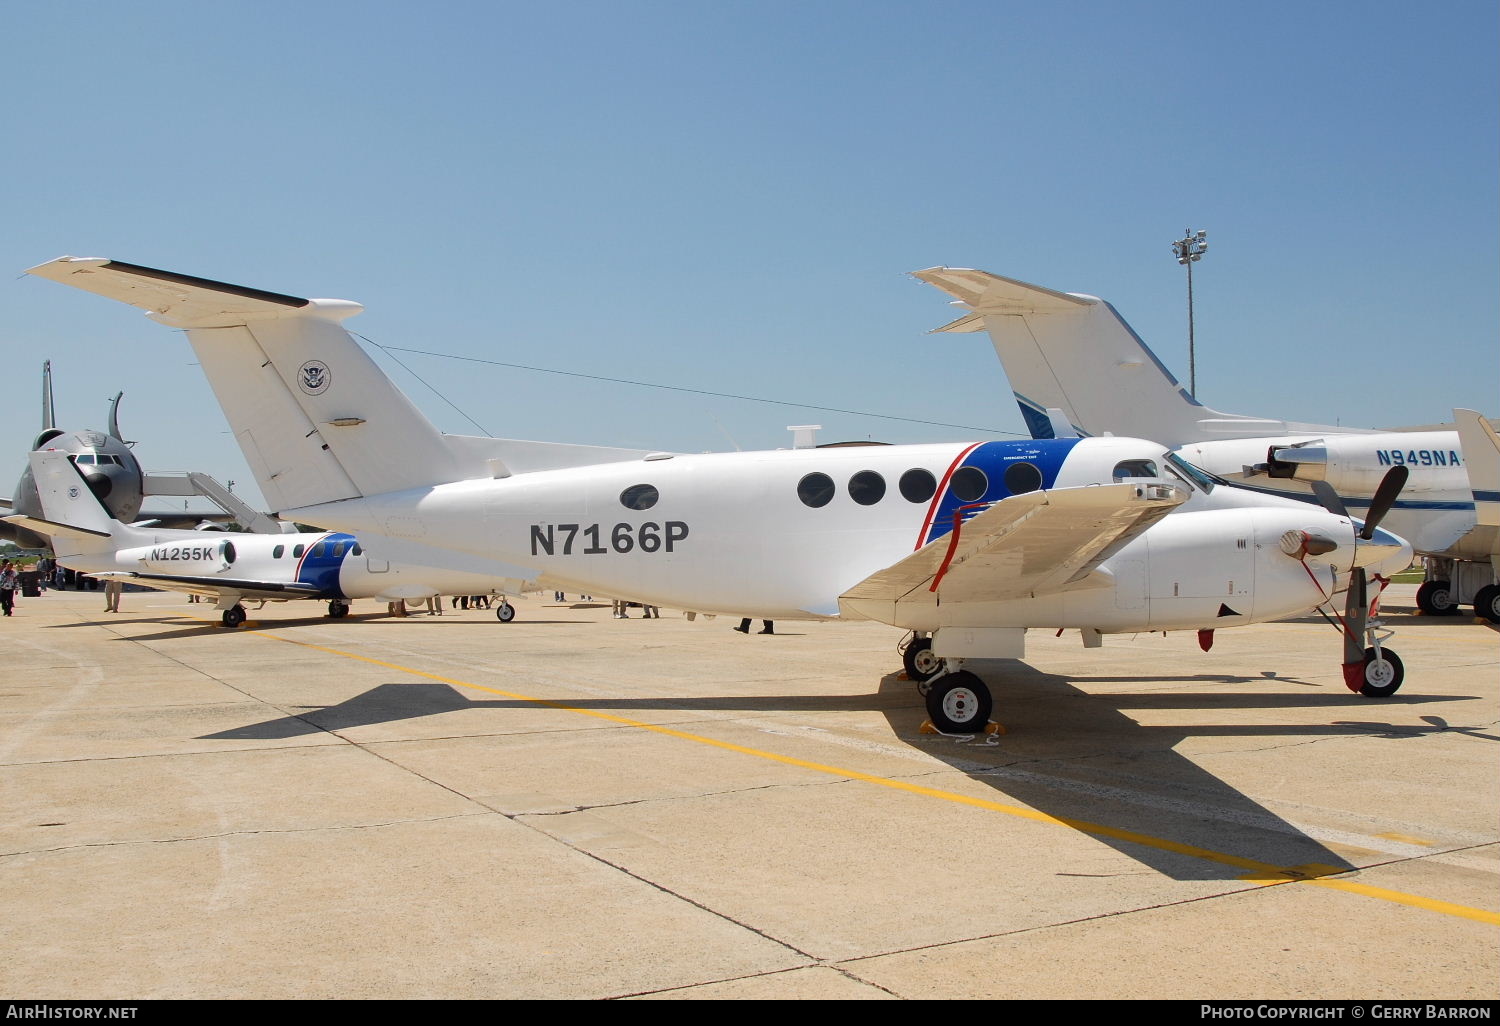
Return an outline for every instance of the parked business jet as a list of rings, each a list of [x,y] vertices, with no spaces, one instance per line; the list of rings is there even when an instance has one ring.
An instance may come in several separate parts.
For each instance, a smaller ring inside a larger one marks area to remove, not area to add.
[[[365,537],[390,533],[539,569],[556,588],[617,596],[693,611],[775,619],[871,618],[912,632],[904,654],[911,676],[926,680],[927,709],[935,725],[950,732],[982,728],[992,710],[989,689],[964,663],[975,658],[1021,658],[1028,627],[1074,628],[1091,648],[1107,633],[1191,629],[1207,649],[1215,629],[1282,618],[1329,604],[1343,591],[1344,677],[1351,689],[1373,697],[1393,694],[1404,670],[1371,617],[1384,575],[1408,565],[1411,547],[1377,525],[1400,491],[1404,470],[1394,472],[1362,524],[1347,515],[1227,487],[1145,440],[1117,438],[855,447],[697,455],[649,453],[441,435],[341,327],[361,306],[346,301],[296,298],[103,259],[64,257],[29,272],[140,307],[162,324],[185,329],[262,489],[287,518]]]
[[[1227,414],[1202,406],[1170,373],[1109,302],[1088,295],[1064,293],[973,269],[937,267],[915,272],[913,276],[947,293],[965,314],[936,332],[988,332],[1033,437],[1120,433],[1152,438],[1173,448],[1193,464],[1245,487],[1312,502],[1315,482],[1331,484],[1352,508],[1365,508],[1391,466],[1407,466],[1410,477],[1386,524],[1409,541],[1423,558],[1426,580],[1418,591],[1418,604],[1431,615],[1456,614],[1459,603],[1473,603],[1477,614],[1496,620],[1493,602],[1478,601],[1498,581],[1493,553],[1500,547],[1500,530],[1478,521],[1459,432],[1452,430],[1372,431]]]
[[[230,534],[222,531],[182,530],[130,526],[113,519],[87,485],[86,473],[62,450],[43,450],[30,453],[30,468],[43,516],[11,515],[5,521],[49,538],[56,558],[63,566],[104,579],[116,579],[157,589],[203,595],[214,599],[224,626],[234,628],[246,621],[243,600],[315,600],[327,602],[329,617],[347,616],[351,599],[414,600],[437,595],[519,593],[521,579],[498,580],[472,573],[400,565],[369,558],[356,538],[344,533]],[[496,616],[505,623],[514,618],[514,607],[502,599]]]

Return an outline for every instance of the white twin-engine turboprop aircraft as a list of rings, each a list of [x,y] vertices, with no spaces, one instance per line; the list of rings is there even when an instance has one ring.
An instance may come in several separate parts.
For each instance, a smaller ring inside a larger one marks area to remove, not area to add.
[[[990,693],[966,660],[1021,657],[1027,628],[1077,628],[1090,648],[1106,633],[1190,629],[1207,648],[1215,629],[1277,619],[1327,605],[1344,590],[1344,664],[1348,686],[1371,697],[1392,694],[1403,678],[1400,660],[1381,644],[1367,578],[1403,569],[1412,557],[1408,544],[1376,526],[1405,478],[1395,474],[1363,524],[1339,513],[1233,489],[1172,458],[1157,443],[1116,437],[836,448],[698,455],[645,452],[439,434],[340,326],[362,307],[345,301],[301,299],[103,259],[64,257],[29,272],[140,307],[162,324],[185,329],[266,497],[285,518],[369,537],[389,534],[538,569],[550,585],[700,612],[781,619],[870,618],[912,631],[904,656],[909,674],[923,683],[932,722],[947,732],[982,728],[992,711]]]
[[[157,589],[203,595],[214,599],[225,627],[237,627],[247,619],[242,600],[326,600],[330,618],[347,616],[351,599],[414,600],[436,595],[519,593],[522,579],[498,579],[468,572],[396,564],[368,555],[354,537],[346,533],[228,534],[222,531],[182,530],[131,526],[112,519],[65,450],[41,450],[30,453],[30,468],[43,516],[6,516],[7,522],[50,538],[55,556],[65,567],[105,579],[117,579]],[[514,607],[502,599],[496,615],[504,623],[514,618]]]

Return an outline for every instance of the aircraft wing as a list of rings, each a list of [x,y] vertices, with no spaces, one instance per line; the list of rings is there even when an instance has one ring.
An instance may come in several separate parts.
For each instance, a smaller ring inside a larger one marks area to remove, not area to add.
[[[935,592],[938,602],[987,602],[1045,594],[1080,585],[1101,562],[1188,498],[1187,492],[1170,484],[1134,482],[1026,493],[1000,501],[899,562],[868,577],[839,598],[844,615],[866,616],[891,623],[895,605]]]
[[[319,598],[322,594],[321,589],[311,585],[289,582],[276,582],[230,579],[218,577],[193,577],[137,571],[101,571],[84,573],[102,580],[114,579],[165,591],[174,591],[216,597],[227,592],[246,599],[277,601]]]

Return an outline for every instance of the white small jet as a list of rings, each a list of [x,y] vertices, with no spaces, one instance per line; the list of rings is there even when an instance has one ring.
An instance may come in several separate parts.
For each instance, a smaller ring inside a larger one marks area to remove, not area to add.
[[[1418,604],[1431,615],[1456,614],[1459,603],[1472,603],[1477,614],[1500,624],[1500,595],[1494,555],[1500,548],[1500,530],[1479,520],[1460,433],[1450,429],[1373,431],[1228,414],[1203,406],[1177,381],[1110,303],[1093,296],[1060,292],[974,269],[933,267],[912,275],[948,294],[965,314],[935,332],[987,331],[1034,438],[1117,433],[1153,438],[1176,450],[1192,464],[1235,483],[1271,494],[1317,502],[1315,482],[1335,488],[1352,509],[1367,508],[1385,474],[1394,466],[1407,466],[1410,478],[1385,523],[1422,555],[1426,580],[1418,592]]]
[[[30,469],[42,511],[41,516],[14,515],[3,518],[10,524],[50,538],[57,561],[70,569],[101,578],[140,584],[154,589],[202,595],[214,599],[224,627],[236,628],[247,619],[243,600],[325,600],[330,618],[348,615],[351,600],[359,598],[412,601],[437,595],[518,594],[528,571],[516,567],[516,577],[499,580],[473,573],[397,564],[370,557],[355,537],[342,533],[229,534],[220,530],[185,530],[130,526],[113,519],[89,486],[82,470],[62,450],[41,450],[30,453]],[[516,608],[502,598],[496,617],[505,623],[514,618]]]
[[[1149,440],[1108,438],[823,448],[696,455],[636,452],[439,434],[341,326],[363,308],[347,301],[297,298],[99,258],[63,257],[29,272],[143,308],[158,322],[185,330],[265,495],[286,518],[368,537],[392,535],[542,570],[549,587],[616,596],[689,611],[779,619],[868,618],[906,629],[905,668],[924,685],[929,716],[942,731],[967,732],[986,725],[993,703],[967,660],[1023,657],[1027,628],[1076,628],[1091,648],[1107,633],[1194,629],[1206,649],[1216,629],[1283,618],[1332,604],[1343,591],[1344,676],[1350,689],[1369,696],[1391,695],[1404,673],[1371,616],[1380,589],[1367,584],[1409,564],[1411,546],[1377,526],[1406,475],[1394,472],[1363,523],[1341,513],[1235,489],[1204,475]]]

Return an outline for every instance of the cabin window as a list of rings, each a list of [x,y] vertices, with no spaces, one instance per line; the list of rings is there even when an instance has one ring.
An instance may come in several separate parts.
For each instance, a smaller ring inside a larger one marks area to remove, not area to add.
[[[914,468],[904,473],[899,481],[899,489],[903,497],[908,501],[914,503],[921,503],[930,500],[936,491],[936,481],[932,473],[924,469]]]
[[[321,541],[314,544],[312,548],[311,555],[314,557],[320,557],[324,555],[325,551],[325,544]]]
[[[815,508],[826,506],[832,499],[835,493],[834,481],[828,475],[821,473],[811,473],[802,478],[797,487],[798,496],[805,505]]]
[[[346,546],[344,542],[333,543],[332,555],[336,558],[342,557],[344,554]]]
[[[300,558],[304,555],[305,547],[303,544],[298,544],[294,546],[292,554],[294,558]]]
[[[235,546],[232,541],[225,541],[222,546],[222,559],[227,564],[233,564],[237,557]]]
[[[272,549],[272,555],[274,559],[279,559],[283,558],[285,551],[285,545],[279,544]]]
[[[878,472],[866,470],[856,473],[850,480],[848,486],[850,497],[860,505],[874,505],[882,499],[886,490],[885,480]]]
[[[659,499],[659,493],[657,488],[649,484],[638,484],[625,489],[620,496],[620,502],[627,509],[641,511],[648,510],[655,506]]]
[[[988,479],[983,471],[975,467],[963,467],[954,473],[951,480],[951,488],[955,496],[964,502],[974,502],[982,498],[988,490],[989,484]]]
[[[351,554],[357,556],[362,555],[362,547],[357,541],[353,543]]]
[[[1005,471],[1004,480],[1005,486],[1009,493],[1013,495],[1028,493],[1038,490],[1042,487],[1043,479],[1041,471],[1034,465],[1028,462],[1022,461],[1010,465]]]
[[[1120,481],[1132,478],[1155,478],[1159,476],[1155,462],[1147,459],[1123,460],[1114,467],[1113,475],[1115,480]]]

